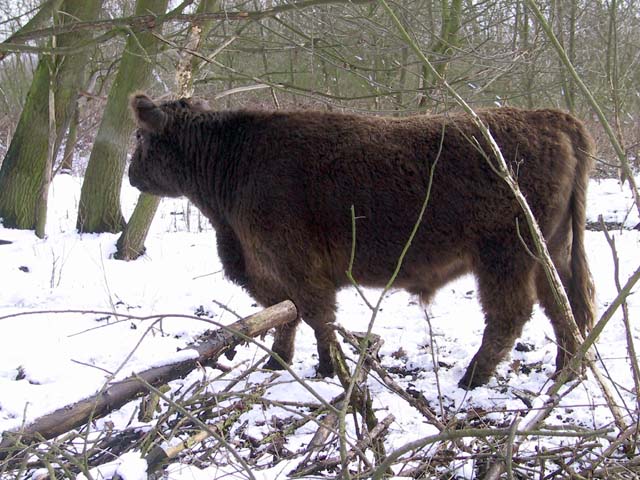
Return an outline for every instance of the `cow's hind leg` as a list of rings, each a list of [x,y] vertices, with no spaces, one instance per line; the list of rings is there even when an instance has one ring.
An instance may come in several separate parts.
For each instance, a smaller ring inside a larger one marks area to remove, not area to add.
[[[557,345],[556,366],[556,373],[564,368],[575,353],[578,347],[578,343],[575,337],[571,332],[566,318],[552,291],[545,274],[542,271],[538,276],[536,281],[540,305],[542,306],[553,327]],[[566,276],[558,269],[560,275],[566,290]]]
[[[317,375],[323,377],[330,377],[334,375],[335,370],[331,354],[331,345],[336,343],[335,333],[332,325],[335,320],[335,294],[333,294],[333,299],[326,299],[326,302],[300,303],[300,309],[301,315],[305,322],[311,326],[314,331],[317,344],[317,350],[319,359],[317,371]]]
[[[577,338],[573,333],[544,272],[542,268],[539,268],[536,277],[536,288],[539,301],[551,323],[554,330],[557,345],[556,366],[556,373],[564,368],[575,353],[579,345]],[[573,311],[580,319],[579,303],[575,298],[575,292],[571,290],[572,276],[569,247],[566,247],[568,240],[559,235],[547,243],[555,266],[569,299]],[[586,334],[586,325],[579,325],[582,335]]]
[[[289,297],[297,307],[299,316],[313,329],[315,335],[319,360],[317,374],[322,377],[328,377],[333,376],[335,371],[331,354],[331,347],[336,341],[335,333],[332,325],[335,321],[336,299],[336,286],[333,282],[329,273],[325,271],[326,262],[320,261],[314,261],[314,257],[311,253],[307,265],[289,265],[287,270],[281,272],[291,290]]]
[[[499,362],[503,360],[514,346],[515,341],[520,335],[524,325],[531,315],[534,301],[534,290],[531,260],[522,258],[506,258],[495,255],[485,261],[480,268],[476,269],[481,303],[485,316],[485,328],[481,345],[458,384],[462,388],[471,389],[486,383],[490,378]]]

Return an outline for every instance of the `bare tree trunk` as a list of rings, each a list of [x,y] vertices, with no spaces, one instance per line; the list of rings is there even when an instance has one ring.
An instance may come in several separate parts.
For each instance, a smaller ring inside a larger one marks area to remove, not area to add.
[[[401,65],[399,69],[398,92],[396,95],[396,110],[401,111],[405,108],[404,105],[403,93],[406,88],[407,84],[407,70],[408,66],[409,50],[407,46],[401,46]]]
[[[536,75],[534,55],[534,49],[531,43],[529,12],[527,8],[523,6],[523,10],[521,14],[521,39],[523,51],[527,51],[525,67],[524,66],[525,71],[524,88],[527,108],[534,108],[534,96],[533,92],[534,88]]]
[[[125,49],[115,81],[110,93],[102,120],[93,146],[82,187],[76,226],[79,232],[96,233],[121,231],[126,224],[120,208],[120,193],[129,142],[135,127],[128,109],[128,97],[134,90],[142,88],[148,84],[155,61],[157,41],[151,30],[135,34],[131,33],[126,43]],[[160,15],[166,12],[168,0],[137,0],[135,15],[146,15],[150,13]]]
[[[128,223],[123,230],[116,243],[116,252],[114,256],[116,259],[129,261],[135,259],[144,254],[145,250],[144,242],[146,238],[161,199],[160,197],[145,193],[141,193],[139,197],[131,217]]]
[[[46,204],[51,165],[68,125],[74,109],[74,98],[83,82],[88,56],[88,49],[74,55],[65,56],[47,55],[40,59],[16,130],[0,171],[0,216],[5,227],[37,230],[38,235],[44,235],[44,223],[46,219]],[[94,19],[100,10],[102,1],[88,2],[81,0],[67,0],[61,5],[65,15],[60,15],[62,24],[75,18]],[[90,38],[90,32],[71,32],[53,38],[51,46],[70,47],[81,45]],[[49,111],[50,107],[54,108],[53,112]]]
[[[436,70],[440,77],[444,77],[446,69],[450,61],[454,49],[457,45],[459,41],[459,30],[461,25],[462,5],[462,0],[441,0],[441,33],[431,49],[431,58]],[[420,97],[419,104],[420,107],[425,107],[427,103],[428,91],[433,89],[437,85],[438,77],[433,75],[428,68],[423,67],[422,72],[422,88],[424,92]]]
[[[558,0],[556,5],[557,13],[557,38],[573,64],[575,60],[575,48],[576,10],[577,8],[575,0]],[[560,59],[558,61],[560,69],[560,78],[562,86],[562,92],[566,108],[573,113],[575,112],[575,84],[564,68]],[[569,3],[569,19],[565,19],[566,15],[565,10],[565,3]],[[565,37],[568,33],[568,39]]]
[[[76,100],[76,106],[72,117],[70,123],[63,155],[62,161],[60,165],[60,173],[71,173],[73,168],[74,156],[74,152],[77,142],[78,137],[79,115],[79,105]]]
[[[607,82],[610,89],[613,114],[613,125],[615,129],[616,136],[620,145],[624,149],[625,145],[622,128],[621,116],[623,112],[623,105],[620,93],[621,87],[619,71],[618,38],[617,39],[618,21],[618,4],[617,0],[611,0],[609,3],[609,20],[607,40],[606,72],[607,76]],[[619,173],[623,181],[627,179],[621,169]]]

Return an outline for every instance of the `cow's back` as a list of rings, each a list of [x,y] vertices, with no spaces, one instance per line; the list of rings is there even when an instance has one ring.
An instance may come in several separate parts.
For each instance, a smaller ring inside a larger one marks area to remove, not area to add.
[[[275,229],[288,237],[287,248],[281,255],[299,255],[302,262],[310,252],[330,266],[337,283],[343,282],[353,240],[351,207],[355,212],[356,251],[354,271],[362,283],[381,284],[387,281],[418,217],[427,193],[431,171],[436,161],[428,206],[424,218],[406,258],[403,275],[466,260],[477,253],[485,240],[500,237],[516,240],[516,220],[520,215],[520,208],[505,183],[490,164],[495,161],[489,148],[470,118],[464,115],[421,116],[399,119],[337,115],[315,112],[296,113],[265,115],[264,126],[253,133],[258,139],[251,142],[253,163],[250,172],[255,180],[246,189],[254,205],[247,207],[248,198],[242,197],[255,229],[269,230],[272,244]],[[551,233],[567,207],[571,184],[576,167],[570,131],[575,120],[563,113],[551,110],[531,111],[497,109],[481,113],[546,234]]]

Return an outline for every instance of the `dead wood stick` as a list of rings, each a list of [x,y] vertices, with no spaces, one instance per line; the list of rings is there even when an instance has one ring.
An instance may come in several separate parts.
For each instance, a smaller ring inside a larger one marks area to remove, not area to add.
[[[260,335],[272,328],[295,320],[297,312],[293,302],[285,301],[236,322],[226,327],[221,328],[208,335],[206,340],[187,348],[196,352],[194,358],[162,366],[152,368],[108,385],[96,394],[72,405],[61,408],[36,420],[32,423],[18,430],[4,432],[0,444],[0,461],[8,455],[10,448],[19,443],[26,444],[39,440],[50,439],[83,425],[91,419],[102,417],[126,404],[136,396],[149,390],[146,385],[158,386],[183,376],[194,369],[200,364],[207,362],[246,339]]]
[[[327,446],[327,440],[332,433],[337,434],[339,419],[337,411],[331,411],[323,419],[318,422],[318,428],[307,447],[307,454],[305,458],[300,464],[299,466],[305,465],[309,463],[313,455],[325,450]],[[338,411],[343,409],[345,398],[345,394],[343,392],[331,402],[335,406]]]
[[[178,456],[182,452],[190,449],[212,436],[217,439],[224,436],[224,431],[238,419],[242,415],[252,408],[253,404],[248,402],[238,401],[233,404],[233,412],[226,418],[212,425],[203,425],[196,420],[195,426],[204,426],[207,428],[198,430],[195,434],[189,437],[176,445],[165,447],[158,445],[153,448],[145,457],[148,466],[147,473],[157,472],[162,466]],[[178,410],[182,413],[188,413],[182,408],[178,406]]]
[[[347,452],[347,461],[351,461],[358,455],[357,451],[363,451],[381,438],[395,420],[395,418],[391,413],[381,421],[367,434],[362,438],[357,441],[355,447]],[[340,455],[316,461],[314,464],[303,469],[297,470],[290,472],[291,476],[300,478],[318,473],[335,467],[341,464],[343,460]]]
[[[394,380],[376,357],[367,353],[366,361],[369,368],[376,372],[381,380],[390,390],[398,395],[402,398],[410,405],[417,410],[430,421],[431,425],[435,426],[440,432],[448,429],[437,417],[431,408],[423,395],[418,393],[412,394],[405,390]],[[357,339],[348,331],[338,326],[336,328],[351,345],[357,348],[358,346]]]

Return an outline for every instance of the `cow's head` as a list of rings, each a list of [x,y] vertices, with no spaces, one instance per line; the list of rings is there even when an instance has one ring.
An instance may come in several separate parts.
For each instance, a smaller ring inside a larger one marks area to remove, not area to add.
[[[156,195],[174,197],[184,195],[189,174],[186,168],[187,162],[184,146],[185,125],[190,124],[189,119],[206,109],[206,105],[185,99],[158,104],[144,94],[138,93],[131,97],[130,104],[137,127],[136,136],[136,147],[131,159],[129,170],[129,178],[131,185],[142,191]]]

